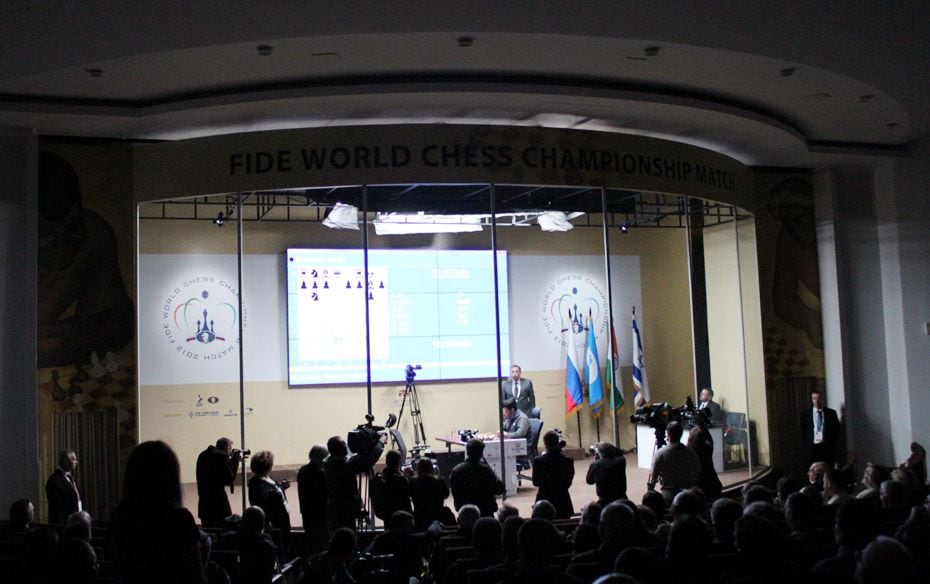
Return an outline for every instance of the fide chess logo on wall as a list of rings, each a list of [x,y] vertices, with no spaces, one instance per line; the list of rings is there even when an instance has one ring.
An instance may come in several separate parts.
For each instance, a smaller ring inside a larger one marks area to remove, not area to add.
[[[563,347],[567,346],[569,336],[568,332],[570,327],[574,328],[574,333],[580,336],[580,340],[583,344],[584,336],[580,334],[589,326],[589,317],[594,324],[596,336],[606,335],[606,317],[608,310],[607,296],[599,284],[589,276],[577,274],[569,274],[557,278],[546,289],[540,308],[541,321],[548,338]]]
[[[212,361],[236,356],[239,339],[239,321],[237,292],[235,284],[227,279],[210,276],[200,276],[187,279],[175,285],[165,297],[161,311],[162,333],[165,340],[180,356],[193,361]],[[243,309],[242,326],[247,324],[247,311]]]

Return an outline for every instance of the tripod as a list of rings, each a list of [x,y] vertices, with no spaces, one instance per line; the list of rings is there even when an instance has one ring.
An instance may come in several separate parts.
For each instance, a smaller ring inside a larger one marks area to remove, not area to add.
[[[401,420],[404,413],[405,405],[409,405],[410,414],[414,432],[414,446],[410,449],[411,455],[411,459],[417,459],[422,451],[430,449],[427,443],[426,435],[424,427],[414,378],[416,377],[415,369],[421,369],[421,365],[407,365],[406,372],[406,383],[402,401],[397,418],[396,426],[399,430]]]

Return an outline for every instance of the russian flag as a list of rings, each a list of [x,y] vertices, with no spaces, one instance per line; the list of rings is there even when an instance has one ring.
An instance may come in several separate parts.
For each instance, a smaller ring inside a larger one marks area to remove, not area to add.
[[[576,328],[582,328],[580,319],[573,318],[571,310],[569,310],[569,319],[570,323],[568,331],[569,332],[568,343],[566,350],[566,373],[565,390],[566,416],[570,415],[582,406],[584,400],[583,395],[579,363],[576,346]],[[577,307],[575,316],[577,317]]]

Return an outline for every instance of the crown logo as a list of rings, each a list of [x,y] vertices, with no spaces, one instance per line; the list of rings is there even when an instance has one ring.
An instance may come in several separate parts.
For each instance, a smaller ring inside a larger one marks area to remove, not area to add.
[[[193,337],[185,339],[189,342],[195,340],[203,344],[210,344],[216,340],[225,341],[225,338],[218,336],[215,332],[213,320],[209,320],[209,326],[208,323],[208,310],[204,308],[203,315],[203,321],[197,320],[197,329]]]

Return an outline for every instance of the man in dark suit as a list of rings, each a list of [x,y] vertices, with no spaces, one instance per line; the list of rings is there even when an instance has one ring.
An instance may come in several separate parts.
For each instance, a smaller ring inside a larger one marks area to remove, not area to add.
[[[76,454],[73,449],[63,449],[58,456],[57,467],[48,480],[45,487],[48,501],[49,519],[49,524],[64,525],[72,513],[83,510],[80,492],[72,476],[78,461]]]
[[[545,452],[534,459],[532,478],[533,485],[538,487],[536,501],[547,500],[555,506],[557,518],[569,518],[575,513],[569,491],[574,477],[574,461],[563,454],[561,450],[560,437],[555,431],[549,431],[543,437]]]
[[[232,514],[231,508],[225,488],[233,485],[241,460],[241,451],[232,449],[232,440],[228,438],[219,438],[214,446],[209,446],[199,454],[196,463],[196,478],[198,493],[198,514],[203,527],[220,527],[224,519]]]
[[[532,381],[521,377],[522,373],[522,369],[518,364],[511,367],[511,377],[502,383],[502,389],[503,401],[514,400],[518,409],[529,416],[532,409],[536,407],[536,401]]]
[[[809,463],[821,461],[831,466],[838,461],[838,449],[840,437],[840,425],[837,413],[834,409],[825,407],[824,397],[822,391],[816,390],[811,393],[812,407],[801,421],[802,434],[805,447],[809,452]]]
[[[707,410],[711,424],[715,426],[722,426],[726,425],[726,416],[720,404],[713,400],[714,392],[711,388],[703,388],[700,393],[699,399],[698,410]]]
[[[482,459],[485,446],[484,441],[472,438],[466,445],[466,460],[453,468],[450,477],[450,485],[456,510],[467,504],[475,504],[479,509],[482,516],[492,516],[497,510],[496,496],[504,492],[504,485],[487,463]]]

